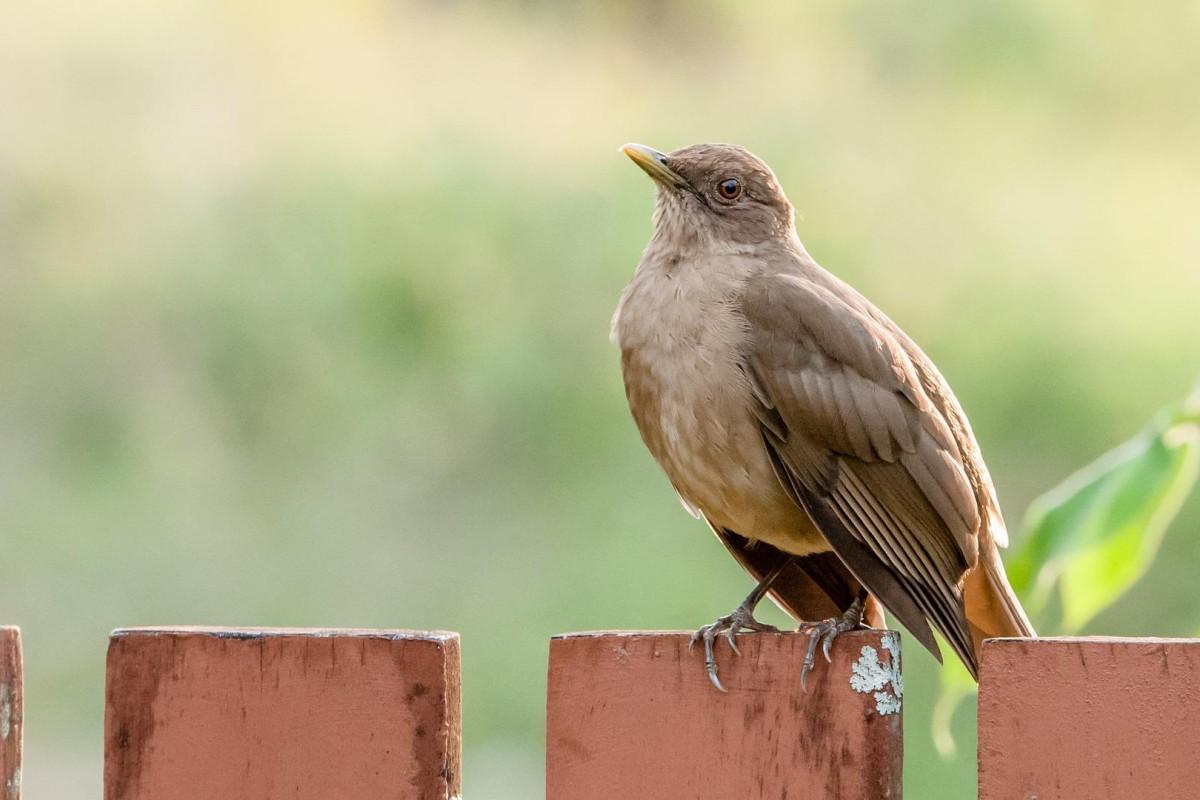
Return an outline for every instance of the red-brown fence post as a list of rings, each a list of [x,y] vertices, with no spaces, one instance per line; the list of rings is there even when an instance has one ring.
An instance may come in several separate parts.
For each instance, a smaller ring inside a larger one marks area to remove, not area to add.
[[[1088,638],[1002,639],[985,642],[982,653],[979,704],[979,797],[984,800],[1126,800],[1137,797],[1158,800],[1190,800],[1200,796],[1200,745],[1196,736],[1200,719],[1200,640]]]
[[[23,712],[23,690],[22,657],[20,631],[18,627],[0,627],[0,789],[2,800],[20,800],[22,777]]]
[[[842,635],[834,645],[831,665],[820,656],[804,690],[800,683],[800,669],[809,639],[801,634],[749,634],[739,637],[740,658],[733,655],[723,640],[719,645],[720,677],[728,692],[718,692],[704,675],[701,652],[688,650],[689,634],[677,632],[617,632],[573,634],[553,638],[550,644],[547,723],[547,800],[610,800],[614,798],[687,798],[691,800],[752,800],[835,797],[839,800],[879,800],[901,797],[902,729],[899,636],[891,631],[860,631]]]
[[[437,632],[347,630],[280,630],[168,628],[119,630],[113,633],[108,652],[105,733],[105,800],[227,800],[368,798],[382,800],[447,800],[460,795],[460,697],[458,634]]]

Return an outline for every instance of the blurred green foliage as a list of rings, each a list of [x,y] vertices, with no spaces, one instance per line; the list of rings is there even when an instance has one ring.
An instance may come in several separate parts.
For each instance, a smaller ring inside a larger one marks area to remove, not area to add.
[[[91,8],[55,1],[27,5],[0,27],[0,600],[0,620],[24,626],[28,673],[28,794],[97,796],[105,633],[118,625],[177,623],[412,626],[464,632],[467,796],[522,800],[540,795],[545,645],[551,633],[591,628],[695,628],[745,595],[745,578],[710,535],[681,510],[628,420],[607,320],[649,234],[650,185],[615,149],[631,139],[667,149],[702,140],[740,141],[772,163],[800,213],[800,234],[814,255],[893,315],[937,361],[968,410],[1011,519],[1047,487],[1123,439],[1196,375],[1200,184],[1197,13],[1192,3],[948,2],[930,4],[544,3],[116,1]],[[1200,610],[1193,586],[1198,538],[1168,535],[1148,577],[1086,627],[1110,633],[1191,634]],[[939,678],[932,658],[909,648],[906,791],[913,797],[973,797],[973,719],[961,713],[953,728],[965,756],[938,760],[926,734]],[[1178,530],[1196,530],[1197,507],[1182,509]]]
[[[1164,410],[1143,432],[1074,475],[1030,506],[1023,545],[1007,566],[1011,582],[1032,615],[1042,613],[1056,585],[1060,592],[1061,622],[1053,627],[1065,633],[1074,633],[1119,598],[1145,573],[1158,551],[1164,533],[1195,484],[1200,463],[1200,403],[1191,400],[1179,408]]]

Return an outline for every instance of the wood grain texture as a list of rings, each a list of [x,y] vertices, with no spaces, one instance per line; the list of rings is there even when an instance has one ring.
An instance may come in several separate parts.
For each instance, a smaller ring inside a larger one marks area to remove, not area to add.
[[[0,797],[4,800],[20,800],[22,777],[23,713],[23,685],[21,640],[19,627],[0,627]]]
[[[1200,747],[1196,735],[1200,711],[1200,640],[1091,638],[995,639],[984,644],[979,699],[980,800],[1112,800],[1134,798],[1177,799],[1200,797]]]
[[[105,800],[241,800],[363,798],[398,800],[445,800],[460,795],[460,684],[458,635],[441,632],[344,630],[289,630],[170,628],[114,631],[108,652],[105,733]]]
[[[891,660],[881,641],[896,634],[871,630],[845,634],[835,642],[832,665],[821,657],[804,690],[798,677],[809,637],[794,633],[744,635],[738,639],[742,657],[735,657],[722,641],[719,651],[721,678],[729,693],[720,693],[707,682],[700,651],[688,652],[688,632],[617,632],[566,635],[552,639],[550,647],[547,725],[547,800],[609,800],[613,798],[685,798],[693,800],[836,798],[840,800],[878,800],[901,797],[902,713],[881,714],[874,695],[851,688],[852,667],[871,649],[884,663]]]

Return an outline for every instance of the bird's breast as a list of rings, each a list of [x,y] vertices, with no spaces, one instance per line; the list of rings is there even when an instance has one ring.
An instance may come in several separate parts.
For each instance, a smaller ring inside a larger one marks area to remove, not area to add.
[[[791,552],[805,553],[828,549],[807,518],[782,489],[766,454],[753,410],[754,395],[740,365],[745,324],[725,297],[698,296],[671,279],[660,279],[667,285],[632,285],[623,297],[613,329],[621,346],[624,381],[630,409],[645,444],[683,498],[716,524],[752,538],[761,539]]]

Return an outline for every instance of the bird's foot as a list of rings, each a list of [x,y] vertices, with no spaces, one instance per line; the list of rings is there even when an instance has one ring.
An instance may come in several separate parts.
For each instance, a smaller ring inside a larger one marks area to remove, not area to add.
[[[778,627],[757,621],[753,615],[753,606],[743,603],[730,614],[722,617],[710,624],[702,627],[693,634],[689,643],[689,651],[698,642],[703,642],[705,655],[705,669],[711,683],[722,692],[726,691],[718,677],[718,669],[714,653],[714,642],[723,634],[733,652],[740,655],[736,642],[737,634],[743,631],[762,632],[778,632]]]
[[[862,624],[863,612],[863,601],[860,596],[841,616],[819,621],[802,623],[798,628],[798,632],[809,634],[810,638],[800,675],[802,689],[806,687],[807,677],[815,665],[818,643],[827,662],[831,662],[831,647],[835,639],[841,634],[856,629]]]

